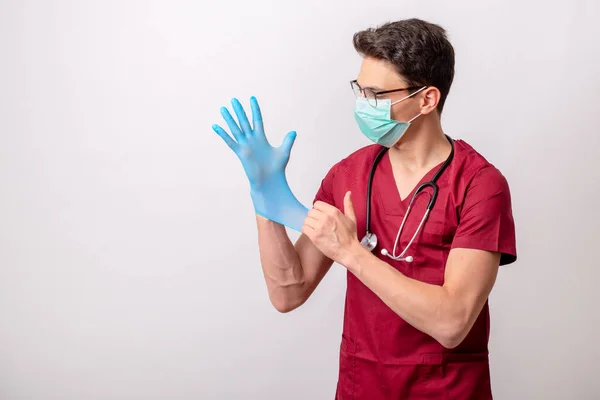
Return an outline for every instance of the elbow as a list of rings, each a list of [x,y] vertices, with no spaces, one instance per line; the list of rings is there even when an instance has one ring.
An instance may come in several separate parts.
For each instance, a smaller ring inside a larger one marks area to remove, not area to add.
[[[288,313],[296,309],[302,305],[306,300],[298,298],[294,299],[287,298],[284,296],[280,296],[278,297],[271,297],[270,300],[272,305],[278,312],[283,314]]]
[[[296,282],[286,285],[280,285],[270,288],[269,293],[269,298],[271,303],[278,312],[283,313],[288,313],[303,305],[307,300],[311,293],[307,288],[306,284],[303,282]]]
[[[441,337],[437,339],[438,341],[444,348],[449,349],[453,349],[457,347],[464,340],[465,336],[460,335],[456,334],[457,335],[449,335]]]
[[[276,310],[280,313],[284,314],[293,311],[296,307],[288,303],[282,302],[276,302],[272,301],[272,304]]]
[[[449,322],[440,328],[434,338],[444,347],[448,349],[453,349],[460,345],[464,340],[468,333],[470,328],[467,322],[462,320],[457,320]]]

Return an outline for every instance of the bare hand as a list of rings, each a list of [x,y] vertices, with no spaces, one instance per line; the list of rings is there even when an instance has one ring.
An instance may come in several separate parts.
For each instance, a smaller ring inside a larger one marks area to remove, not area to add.
[[[343,265],[350,254],[351,249],[357,244],[360,245],[357,237],[356,218],[351,198],[351,193],[347,192],[344,199],[344,214],[336,208],[326,203],[318,201],[309,212],[303,226],[302,231],[322,253],[334,261]]]

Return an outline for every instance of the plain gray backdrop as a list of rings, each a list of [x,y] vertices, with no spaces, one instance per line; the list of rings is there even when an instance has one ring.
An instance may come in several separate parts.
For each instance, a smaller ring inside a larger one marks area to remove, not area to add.
[[[331,399],[335,393],[346,271],[336,264],[304,307],[286,315],[278,314],[270,304],[260,268],[253,210],[242,165],[210,127],[222,121],[218,110],[236,96],[247,106],[250,95],[259,97],[269,139],[277,146],[290,129],[299,133],[286,174],[296,195],[308,206],[329,166],[367,142],[356,127],[352,114],[354,99],[349,85],[361,64],[351,45],[353,32],[391,20],[418,16],[446,27],[457,54],[456,77],[442,121],[447,134],[468,141],[507,176],[512,192],[519,256],[518,263],[502,268],[490,299],[492,324],[490,350],[493,392],[500,400],[599,399],[598,369],[600,327],[598,305],[599,179],[597,160],[600,155],[599,6],[596,0],[510,1],[267,1],[0,1],[0,400],[274,399]]]

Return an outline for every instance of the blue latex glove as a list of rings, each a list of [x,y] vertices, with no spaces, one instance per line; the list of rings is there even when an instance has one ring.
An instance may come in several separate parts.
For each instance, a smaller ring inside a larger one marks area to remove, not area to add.
[[[239,124],[235,121],[226,107],[221,107],[221,113],[231,132],[233,138],[222,128],[217,125],[212,125],[214,130],[236,154],[240,160],[250,183],[250,190],[255,212],[261,216],[300,232],[308,212],[307,208],[298,201],[290,189],[285,176],[285,169],[289,160],[290,152],[297,133],[293,131],[287,134],[280,147],[272,147],[266,139],[260,108],[254,96],[250,100],[253,118],[253,127],[251,127],[243,107],[237,99],[232,99],[232,105]]]

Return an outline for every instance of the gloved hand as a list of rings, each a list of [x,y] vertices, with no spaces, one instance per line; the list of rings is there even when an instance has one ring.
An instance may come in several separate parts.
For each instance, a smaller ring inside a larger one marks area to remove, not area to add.
[[[232,99],[232,105],[239,124],[235,121],[226,107],[221,107],[221,114],[226,122],[234,138],[218,125],[213,125],[213,129],[237,155],[242,164],[250,184],[250,190],[255,212],[261,216],[300,232],[308,212],[307,208],[298,201],[290,189],[285,176],[285,169],[289,160],[290,152],[297,133],[293,131],[287,134],[280,147],[272,147],[266,139],[260,108],[254,96],[250,100],[253,118],[253,126],[251,127],[243,107],[237,99]]]

